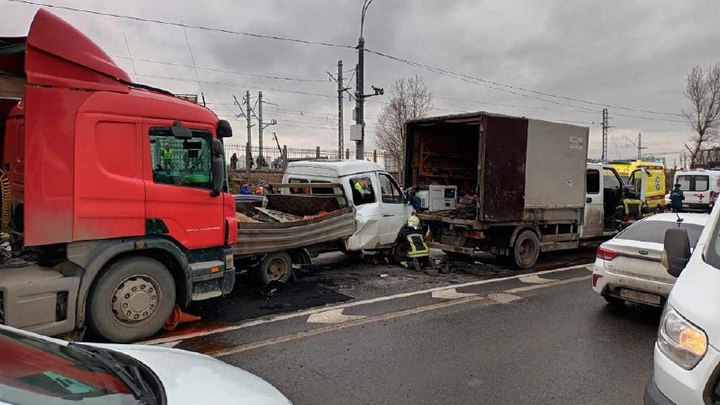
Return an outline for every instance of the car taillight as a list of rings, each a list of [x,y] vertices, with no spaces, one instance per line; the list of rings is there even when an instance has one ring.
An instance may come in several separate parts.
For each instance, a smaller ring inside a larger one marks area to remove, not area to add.
[[[600,247],[597,250],[596,256],[597,258],[609,261],[613,260],[614,258],[618,256],[618,252],[614,250],[606,248]]]
[[[601,277],[602,279],[602,275],[598,274],[592,274],[592,286],[596,288],[597,282]]]

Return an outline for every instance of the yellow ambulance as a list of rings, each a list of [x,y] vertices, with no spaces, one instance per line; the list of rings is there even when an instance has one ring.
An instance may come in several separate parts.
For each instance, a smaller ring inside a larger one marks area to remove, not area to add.
[[[664,199],[666,192],[665,174],[664,165],[656,162],[636,160],[611,161],[610,163],[617,171],[625,183],[638,194],[639,198],[647,203],[650,208],[657,209],[662,209],[665,203]]]

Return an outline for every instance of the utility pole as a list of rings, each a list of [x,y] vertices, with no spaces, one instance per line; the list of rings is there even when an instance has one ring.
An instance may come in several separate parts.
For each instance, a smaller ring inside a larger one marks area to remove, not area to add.
[[[638,160],[642,160],[642,140],[641,133],[639,133],[638,136],[638,154],[637,158]]]
[[[337,92],[338,90],[338,159],[343,159],[344,143],[343,113],[343,92],[347,92],[351,100],[355,97],[349,92],[350,88],[348,87],[344,87],[343,76],[342,77],[343,69],[342,71],[343,65],[342,60],[338,60],[338,69],[337,78],[329,72],[326,72],[331,79],[337,83],[338,87]],[[351,139],[352,137],[352,130],[351,132]],[[349,160],[349,157],[345,158]],[[357,113],[357,108],[355,112]]]
[[[608,109],[606,108],[602,110],[602,142],[601,161],[603,162],[607,161],[607,154],[608,138],[607,131],[609,127],[608,124]]]
[[[259,139],[258,143],[259,151],[259,157],[263,157],[263,113],[262,106],[263,102],[262,97],[262,91],[258,91],[258,127]],[[257,168],[260,169],[260,167]]]
[[[343,65],[342,60],[338,60],[338,76],[337,80],[338,88],[338,159],[342,160],[344,147],[343,120],[343,93],[345,90],[343,86],[343,75],[342,77],[343,69]]]
[[[263,96],[262,91],[259,91],[258,96],[258,116],[257,114],[258,124],[259,140],[258,144],[259,150],[259,154],[260,162],[264,162],[263,149],[263,133],[264,129],[272,125],[277,124],[277,121],[273,119],[268,123],[263,123],[263,104],[273,104],[263,100]],[[261,167],[256,168],[261,170]]]
[[[358,60],[356,80],[356,124],[360,125],[361,133],[360,140],[356,141],[356,160],[364,160],[364,140],[365,134],[364,111],[364,39],[361,35],[359,39],[358,48]]]
[[[250,96],[250,92],[246,90],[246,94],[244,98],[242,103],[246,105],[246,109],[244,112],[241,103],[237,99],[235,95],[233,95],[234,102],[239,107],[240,111],[237,117],[245,117],[247,124],[247,135],[246,148],[245,161],[246,175],[249,179],[250,172],[251,154],[251,134],[252,122],[251,117]]]

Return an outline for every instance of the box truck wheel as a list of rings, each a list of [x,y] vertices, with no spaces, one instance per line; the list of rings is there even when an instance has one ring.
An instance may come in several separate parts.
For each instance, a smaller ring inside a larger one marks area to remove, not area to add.
[[[539,240],[535,232],[526,229],[519,233],[515,241],[513,248],[513,255],[512,257],[515,265],[521,269],[531,268],[537,261],[540,251],[540,245]]]
[[[273,253],[270,253],[261,260],[260,264],[252,269],[254,281],[261,286],[265,286],[273,282],[277,282],[284,283],[288,281],[292,274],[292,261],[290,255],[285,252],[277,252]]]
[[[175,281],[166,267],[157,261],[146,257],[132,257],[115,262],[102,273],[95,282],[88,301],[88,323],[91,329],[100,335],[114,342],[130,342],[153,335],[162,327],[172,312],[176,299]]]

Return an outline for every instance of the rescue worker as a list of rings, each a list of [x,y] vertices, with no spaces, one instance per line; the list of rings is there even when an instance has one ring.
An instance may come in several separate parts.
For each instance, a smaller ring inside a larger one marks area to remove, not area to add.
[[[166,170],[170,170],[172,167],[173,153],[169,145],[167,143],[162,150],[161,152],[161,156],[165,166]]]
[[[670,195],[671,203],[673,212],[678,213],[682,212],[682,202],[685,198],[680,184],[675,184],[674,188]]]
[[[398,247],[403,247],[403,249],[396,248],[396,254],[401,252],[406,257],[398,257],[401,266],[413,270],[420,271],[422,268],[422,264],[427,262],[429,257],[430,251],[428,246],[423,237],[420,220],[414,211],[410,216],[405,226],[401,229],[398,243]]]
[[[356,180],[354,184],[354,189],[358,192],[360,197],[363,202],[370,202],[372,199],[372,190],[370,189],[369,180],[368,178],[361,178],[360,180]]]
[[[244,183],[241,188],[240,190],[240,194],[247,195],[251,194],[247,183]]]

